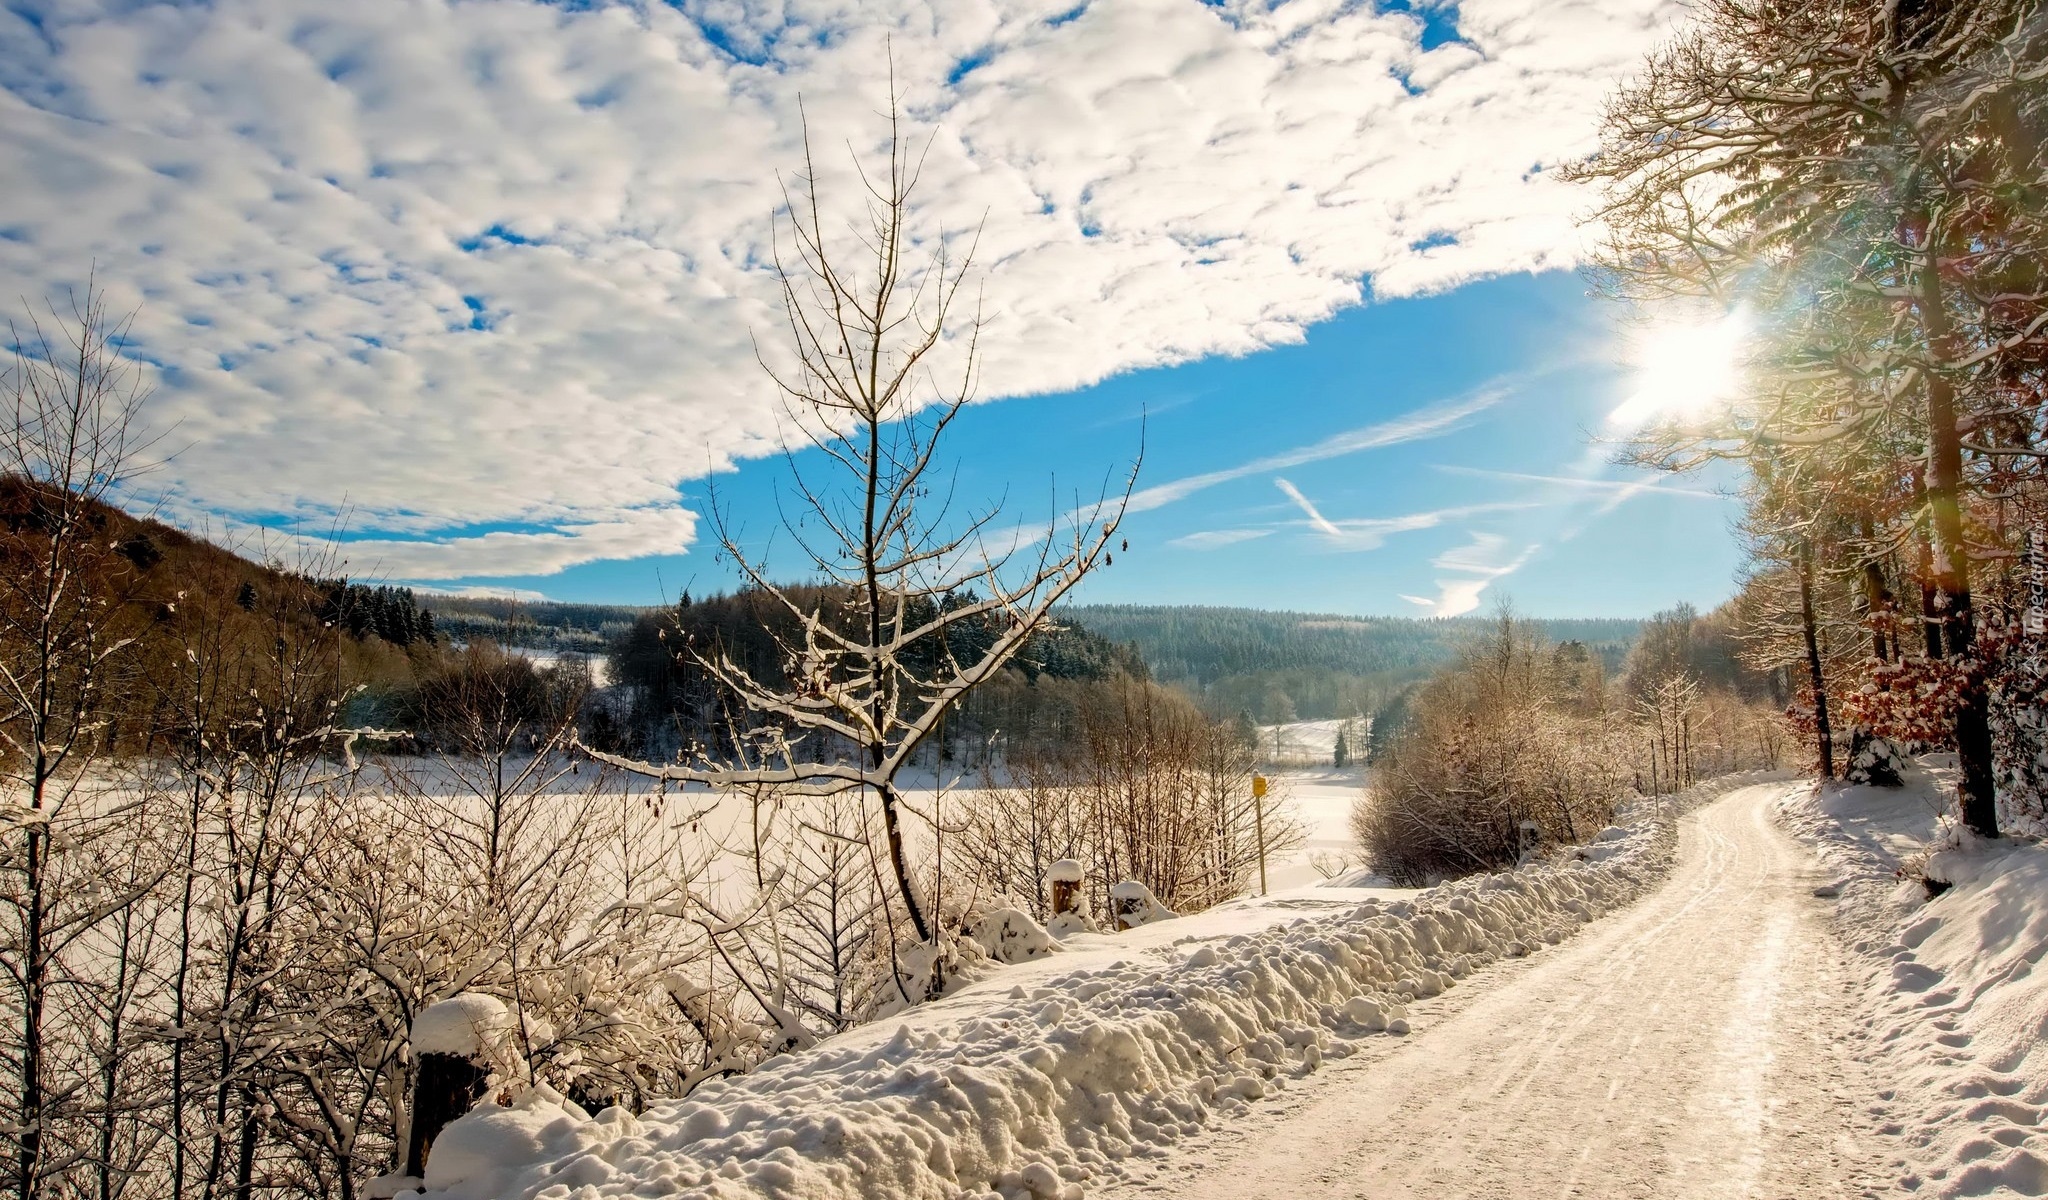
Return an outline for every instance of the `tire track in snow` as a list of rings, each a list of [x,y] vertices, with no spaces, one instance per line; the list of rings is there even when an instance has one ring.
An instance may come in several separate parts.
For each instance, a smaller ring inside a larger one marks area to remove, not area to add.
[[[1503,964],[1444,996],[1415,1006],[1415,1035],[1327,1067],[1321,1076],[1296,1083],[1285,1099],[1175,1150],[1148,1179],[1101,1193],[1234,1200],[1449,1200],[1461,1197],[1698,1197],[1791,1200],[1859,1194],[1869,1176],[1862,1097],[1871,1093],[1851,1056],[1854,970],[1830,929],[1828,905],[1810,895],[1822,875],[1813,857],[1772,824],[1769,812],[1786,784],[1743,787],[1684,820],[1677,863],[1663,888],[1527,962]]]

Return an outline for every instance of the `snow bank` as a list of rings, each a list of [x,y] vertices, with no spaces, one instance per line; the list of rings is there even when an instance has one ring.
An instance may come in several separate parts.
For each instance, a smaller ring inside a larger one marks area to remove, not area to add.
[[[1645,818],[1600,844],[1613,849],[1598,861],[1574,858],[1451,883],[1399,901],[1370,900],[1248,932],[1220,934],[1245,916],[1234,910],[1164,922],[1130,934],[1131,956],[1057,974],[1047,970],[1068,955],[1014,969],[1036,984],[977,989],[700,1088],[686,1101],[658,1106],[636,1119],[610,1109],[593,1120],[533,1128],[497,1174],[429,1184],[451,1200],[522,1197],[553,1200],[640,1196],[877,1200],[922,1197],[1076,1200],[1091,1181],[1121,1175],[1121,1166],[1269,1094],[1366,1038],[1406,1032],[1409,1006],[1494,961],[1552,944],[1653,886],[1671,862],[1672,822]],[[1156,935],[1179,938],[1144,952],[1140,939]],[[456,1124],[494,1120],[488,1107]],[[524,1158],[541,1142],[552,1157]],[[1735,784],[1697,792],[1700,800]]]
[[[1896,1137],[1891,1165],[1903,1190],[1934,1197],[2048,1194],[2048,1048],[2048,972],[2035,971],[2048,949],[2048,846],[2016,837],[1990,842],[1944,837],[1949,846],[1924,860],[1924,867],[1953,886],[1932,901],[1909,869],[1936,828],[1946,774],[1908,766],[1905,789],[1855,787],[1798,793],[1783,808],[1788,823],[1813,841],[1836,874],[1844,931],[1873,957],[1864,997],[1871,1031],[1864,1053],[1888,1084],[1880,1117],[1883,1132]]]
[[[602,1123],[593,1123],[588,1113],[543,1085],[529,1090],[509,1107],[487,1102],[445,1128],[432,1145],[426,1166],[426,1188],[437,1191],[457,1190],[480,1196],[501,1194],[514,1185],[521,1172],[535,1165],[570,1155],[591,1141],[586,1131],[601,1128],[615,1131],[631,1120],[622,1110],[608,1109]],[[560,1183],[575,1178],[559,1169],[552,1172]]]

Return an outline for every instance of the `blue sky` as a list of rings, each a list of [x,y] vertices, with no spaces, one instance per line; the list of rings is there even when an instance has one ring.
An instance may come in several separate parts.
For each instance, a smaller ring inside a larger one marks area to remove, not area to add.
[[[958,427],[964,485],[1041,496],[1048,478],[1093,481],[1132,452],[1138,410],[1151,412],[1144,486],[1162,487],[1128,526],[1135,546],[1088,598],[1277,603],[1358,612],[1457,611],[1507,591],[1533,612],[1623,612],[1722,595],[1732,561],[1720,501],[1691,494],[1625,494],[1583,439],[1618,395],[1609,318],[1578,293],[1590,201],[1555,170],[1591,150],[1604,96],[1686,17],[1678,0],[534,0],[225,0],[139,7],[121,0],[12,0],[0,13],[0,296],[60,298],[95,270],[158,391],[149,417],[177,451],[142,498],[174,520],[289,556],[319,552],[317,533],[345,524],[351,571],[429,586],[514,586],[563,597],[645,600],[718,573],[705,550],[704,489],[715,475],[742,509],[769,509],[779,400],[757,366],[754,335],[777,328],[776,213],[809,129],[832,228],[857,215],[860,164],[882,154],[890,87],[924,158],[909,231],[920,252],[978,235],[984,308],[979,407]],[[1329,453],[1347,434],[1379,448]]]
[[[1609,465],[1605,417],[1629,391],[1610,306],[1589,296],[1576,273],[1553,272],[1476,282],[1446,293],[1355,308],[1311,329],[1305,344],[1123,375],[1087,389],[975,405],[951,432],[961,496],[1002,496],[1024,518],[1049,512],[1048,493],[1091,493],[1144,446],[1139,491],[1213,474],[1232,476],[1126,520],[1132,550],[1076,593],[1081,602],[1226,604],[1365,614],[1426,615],[1507,598],[1529,615],[1642,615],[1684,600],[1708,608],[1732,592],[1737,552],[1727,524],[1736,509],[1704,478],[1669,479]],[[648,602],[732,586],[732,574],[701,553],[579,566],[549,577],[479,577],[458,583],[528,589],[561,599]],[[773,565],[778,491],[789,496],[790,463],[770,457],[715,480],[719,498]],[[1340,453],[1343,436],[1418,413],[1451,412],[1499,397],[1432,437]],[[1344,536],[1319,529],[1282,480]],[[797,470],[818,470],[815,454],[798,457]],[[708,499],[701,484],[684,491],[693,504]],[[1485,581],[1477,595],[1457,585]]]

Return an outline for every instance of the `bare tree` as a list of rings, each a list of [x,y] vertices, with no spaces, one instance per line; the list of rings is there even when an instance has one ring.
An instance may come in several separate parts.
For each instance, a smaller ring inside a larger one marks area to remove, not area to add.
[[[49,1041],[52,995],[67,950],[135,898],[131,890],[86,886],[78,871],[86,847],[117,818],[86,768],[107,745],[107,686],[131,637],[122,625],[131,615],[118,603],[134,572],[107,534],[105,503],[142,468],[149,445],[140,416],[149,391],[136,365],[120,353],[130,322],[109,312],[104,293],[91,283],[64,311],[51,307],[47,324],[32,312],[9,327],[15,355],[0,384],[10,411],[0,434],[0,787],[7,807],[0,814],[0,911],[0,970],[12,995],[3,1007],[13,1023],[4,1044],[5,1086],[0,1095],[12,1183],[25,1200],[90,1158],[89,1147],[52,1143],[56,1113],[80,1099],[77,1082],[54,1079]]]
[[[941,939],[933,901],[920,893],[905,824],[910,806],[898,775],[962,697],[1010,662],[1063,596],[1111,556],[1111,543],[1135,474],[1035,532],[1001,525],[1001,504],[956,513],[938,466],[942,436],[974,395],[981,312],[965,312],[974,238],[920,231],[912,202],[923,158],[901,130],[892,98],[885,163],[858,176],[866,194],[864,220],[842,237],[831,226],[807,132],[805,169],[778,225],[776,264],[783,291],[789,366],[762,361],[785,398],[788,423],[824,467],[812,473],[790,453],[796,495],[783,527],[822,589],[784,589],[714,504],[718,542],[750,585],[792,616],[800,633],[778,638],[783,670],[763,673],[705,647],[685,650],[763,722],[737,754],[721,761],[700,749],[674,765],[644,762],[592,751],[594,756],[644,776],[743,789],[773,787],[789,798],[855,793],[875,803],[894,895],[885,915],[900,910],[920,944],[935,952]],[[934,957],[923,987],[938,985]]]

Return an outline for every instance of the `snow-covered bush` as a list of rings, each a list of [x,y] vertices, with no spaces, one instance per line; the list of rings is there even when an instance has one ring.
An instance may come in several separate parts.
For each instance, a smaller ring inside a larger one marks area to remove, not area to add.
[[[1539,842],[1574,844],[1610,824],[1630,781],[1630,749],[1623,724],[1610,714],[1583,712],[1585,689],[1576,677],[1560,688],[1549,648],[1533,629],[1504,616],[1490,634],[1430,681],[1412,700],[1407,727],[1376,763],[1369,790],[1353,809],[1352,827],[1372,868],[1397,882],[1416,885],[1517,863],[1528,839],[1524,823],[1534,823]]]

